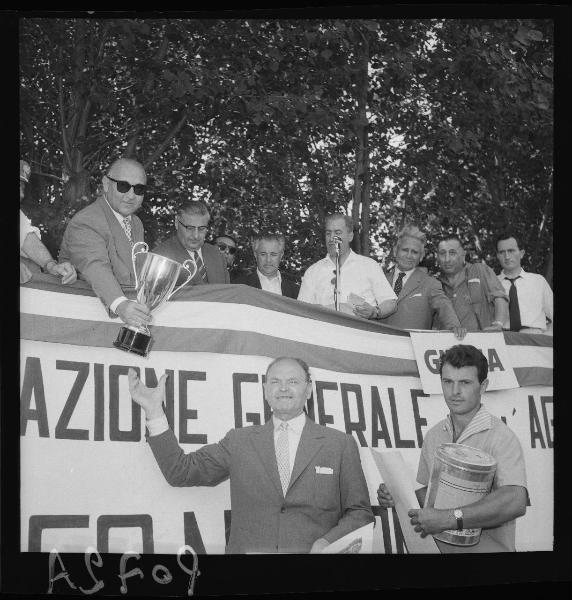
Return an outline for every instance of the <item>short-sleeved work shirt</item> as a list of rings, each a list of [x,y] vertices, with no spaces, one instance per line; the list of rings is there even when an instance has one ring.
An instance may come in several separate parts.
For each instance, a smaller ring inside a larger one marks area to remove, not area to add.
[[[512,430],[499,419],[490,413],[482,406],[455,442],[480,449],[493,456],[498,461],[491,492],[503,486],[512,485],[527,487],[525,463],[521,444]],[[423,443],[416,481],[423,485],[428,485],[436,451],[441,444],[453,442],[453,428],[449,414],[446,419],[441,421],[427,432]],[[516,521],[514,519],[497,527],[482,529],[479,543],[475,546],[459,547],[455,550],[466,552],[492,552],[515,551],[515,537]]]
[[[494,302],[496,298],[502,298],[508,302],[508,296],[493,270],[483,263],[466,264],[463,270],[463,276],[455,287],[451,286],[442,275],[438,277],[447,296],[451,299],[453,306],[462,326],[470,331],[479,331],[491,325],[494,318]]]

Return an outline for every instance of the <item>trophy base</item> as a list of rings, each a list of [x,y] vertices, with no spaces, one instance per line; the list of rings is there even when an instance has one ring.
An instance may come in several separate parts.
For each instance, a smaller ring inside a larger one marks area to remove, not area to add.
[[[125,351],[134,353],[141,356],[146,357],[152,340],[150,335],[124,326],[120,328],[117,338],[113,343],[115,347]]]

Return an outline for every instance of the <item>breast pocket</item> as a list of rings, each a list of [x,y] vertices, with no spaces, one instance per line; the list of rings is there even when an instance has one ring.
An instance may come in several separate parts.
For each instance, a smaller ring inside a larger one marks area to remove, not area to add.
[[[339,490],[337,484],[337,475],[335,471],[331,474],[327,473],[314,473],[314,498],[316,506],[319,508],[327,510],[333,510],[337,508],[339,504]]]

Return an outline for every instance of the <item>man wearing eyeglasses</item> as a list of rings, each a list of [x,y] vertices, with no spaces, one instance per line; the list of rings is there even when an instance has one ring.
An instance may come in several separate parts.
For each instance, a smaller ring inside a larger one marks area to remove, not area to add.
[[[71,262],[76,268],[81,278],[87,281],[110,312],[111,316],[119,316],[124,323],[136,327],[148,323],[151,318],[149,309],[135,300],[127,300],[122,287],[133,288],[135,284],[135,275],[133,271],[131,249],[135,243],[143,241],[144,235],[142,222],[135,214],[142,205],[147,179],[143,166],[133,159],[121,158],[114,162],[102,179],[102,194],[91,204],[76,213],[66,227],[60,249],[59,260]]]
[[[166,240],[155,247],[153,252],[181,263],[190,258],[194,259],[197,265],[197,269],[190,283],[191,285],[214,284],[229,284],[230,280],[224,257],[215,245],[204,242],[208,232],[210,217],[209,210],[204,202],[190,200],[183,203],[178,210],[174,220],[175,233]],[[184,269],[178,279],[177,285],[183,283],[188,275]]]

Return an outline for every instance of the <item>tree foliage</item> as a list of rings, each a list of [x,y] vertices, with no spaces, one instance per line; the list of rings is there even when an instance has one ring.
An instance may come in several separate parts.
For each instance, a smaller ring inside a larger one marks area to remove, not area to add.
[[[133,156],[145,165],[151,184],[141,213],[150,245],[171,232],[173,207],[181,198],[202,198],[212,207],[212,235],[225,232],[239,238],[243,265],[252,261],[247,242],[252,231],[269,228],[282,230],[288,237],[286,266],[296,276],[324,254],[322,220],[328,212],[343,211],[354,216],[356,250],[384,261],[389,257],[397,229],[406,221],[417,221],[433,240],[445,232],[456,231],[482,257],[494,263],[493,236],[498,229],[511,224],[523,238],[530,270],[543,271],[551,264],[552,201],[552,22],[537,20],[431,20],[91,19],[21,19],[21,156],[31,162],[34,175],[24,207],[34,222],[41,225],[50,249],[56,250],[69,218],[92,199],[107,165],[121,155]]]

